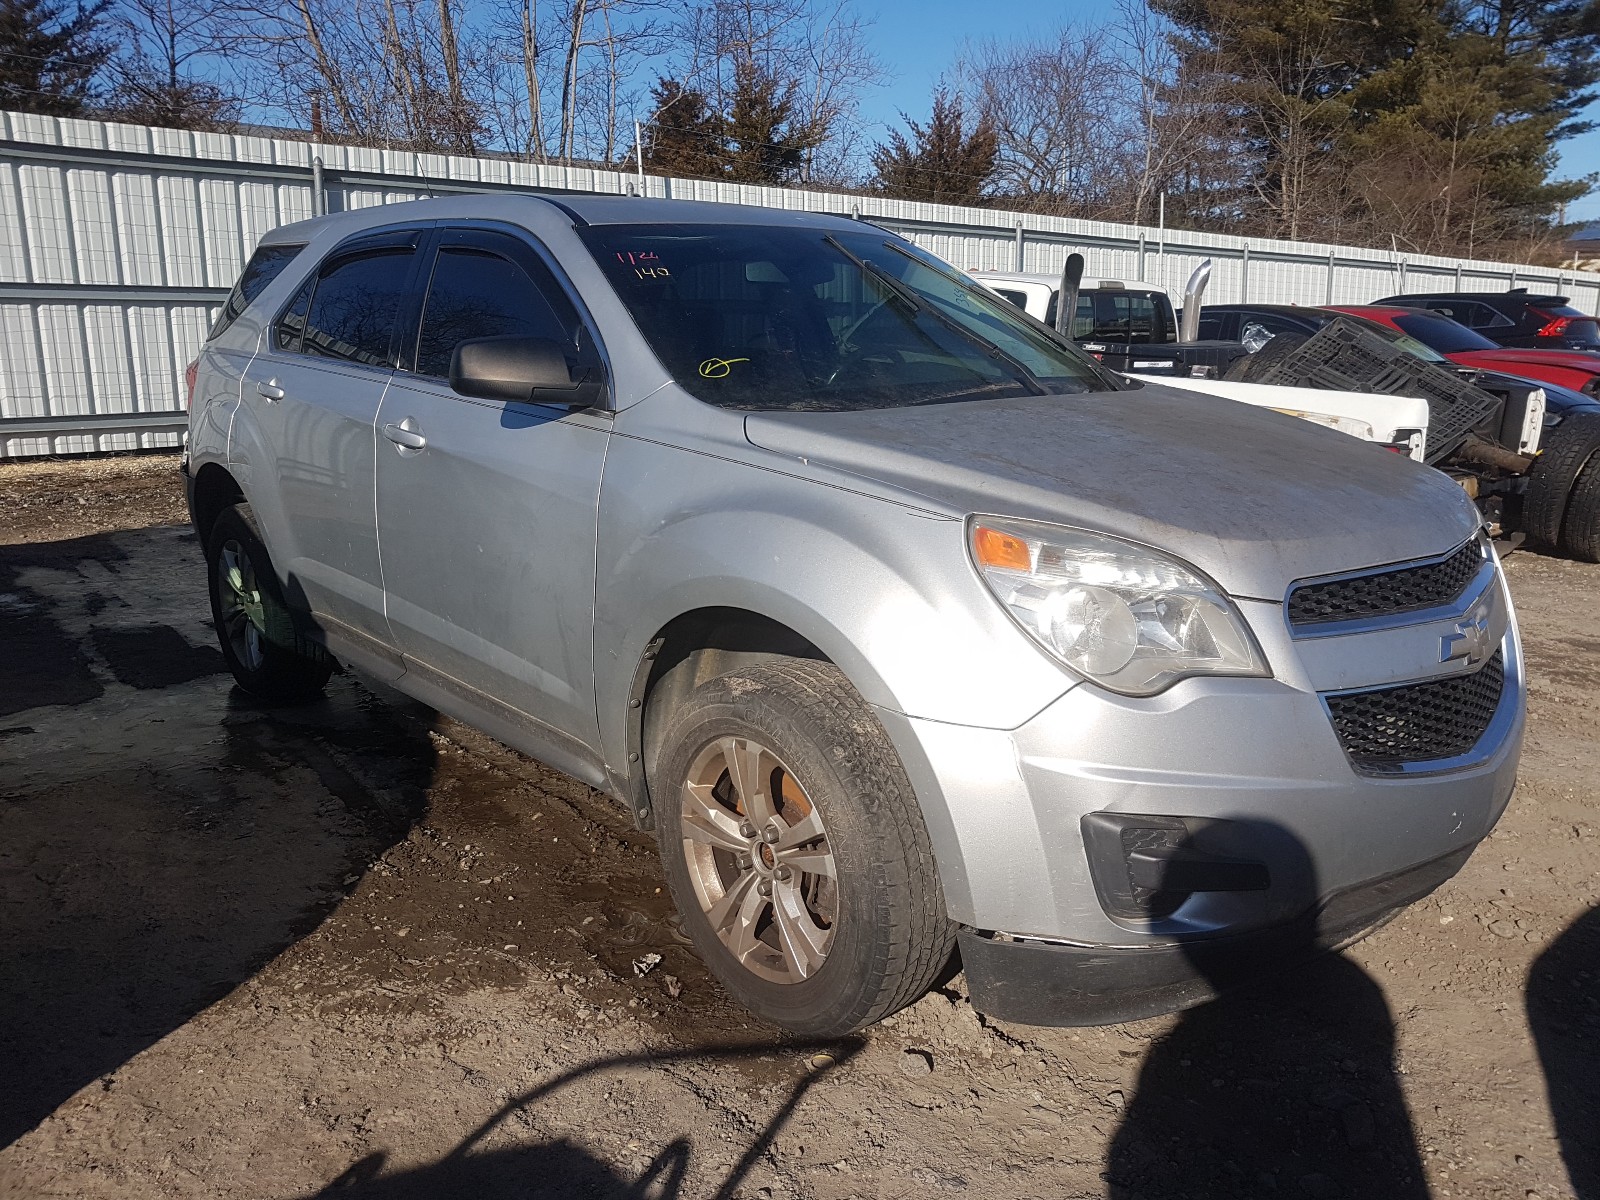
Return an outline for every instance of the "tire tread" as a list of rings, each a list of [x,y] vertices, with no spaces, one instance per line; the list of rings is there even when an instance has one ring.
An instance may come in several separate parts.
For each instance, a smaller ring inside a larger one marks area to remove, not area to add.
[[[1600,449],[1600,414],[1580,413],[1572,416],[1557,427],[1549,445],[1538,456],[1531,471],[1523,509],[1523,527],[1529,538],[1549,548],[1560,548],[1564,521],[1578,477]]]
[[[1600,562],[1600,454],[1591,458],[1578,475],[1571,492],[1563,525],[1560,549],[1572,558],[1591,563]]]

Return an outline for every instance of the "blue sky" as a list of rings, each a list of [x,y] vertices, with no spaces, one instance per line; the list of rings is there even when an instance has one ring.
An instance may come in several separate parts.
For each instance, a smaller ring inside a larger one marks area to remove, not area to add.
[[[864,0],[863,8],[877,17],[870,37],[895,79],[869,99],[864,114],[873,127],[868,132],[872,140],[881,140],[887,126],[898,126],[901,109],[920,121],[926,117],[934,83],[950,66],[964,42],[988,37],[1005,38],[1052,30],[1064,22],[1091,24],[1115,14],[1112,0],[993,0]],[[1571,178],[1600,172],[1600,134],[1599,130],[1561,143],[1557,178]],[[1573,204],[1567,219],[1600,221],[1600,191]],[[1599,102],[1590,109],[1589,118],[1600,122]]]

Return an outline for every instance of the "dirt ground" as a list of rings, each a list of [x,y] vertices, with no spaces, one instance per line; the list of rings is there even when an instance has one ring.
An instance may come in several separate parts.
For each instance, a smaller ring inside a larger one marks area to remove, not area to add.
[[[297,710],[260,710],[234,691],[211,640],[198,545],[185,525],[174,459],[163,456],[0,467],[0,1195],[36,1197],[732,1197],[843,1200],[848,1197],[1369,1197],[1600,1198],[1600,697],[1599,569],[1519,551],[1507,563],[1526,638],[1532,712],[1520,787],[1506,818],[1456,879],[1355,948],[1184,1015],[1104,1029],[1034,1029],[986,1021],[967,1004],[959,974],[913,1007],[853,1040],[801,1046],[750,1023],[717,992],[676,931],[653,846],[607,798],[352,675],[336,677],[325,702]]]

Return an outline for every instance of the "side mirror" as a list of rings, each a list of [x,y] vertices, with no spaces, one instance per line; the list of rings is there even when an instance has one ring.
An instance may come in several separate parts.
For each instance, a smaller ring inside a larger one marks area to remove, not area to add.
[[[450,387],[461,395],[490,399],[563,405],[579,409],[596,403],[604,388],[599,368],[570,368],[567,349],[552,339],[513,336],[472,339],[458,343],[452,354],[449,376]]]

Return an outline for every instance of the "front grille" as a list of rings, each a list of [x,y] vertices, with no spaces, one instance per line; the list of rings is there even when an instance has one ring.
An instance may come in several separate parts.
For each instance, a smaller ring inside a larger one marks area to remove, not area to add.
[[[1393,771],[1403,765],[1451,758],[1467,753],[1482,737],[1498,708],[1504,685],[1503,655],[1499,650],[1482,667],[1470,674],[1377,690],[1331,696],[1325,699],[1339,742],[1357,768],[1371,772]]]
[[[1396,614],[1431,608],[1449,603],[1458,597],[1482,565],[1484,555],[1476,538],[1439,562],[1318,583],[1301,584],[1292,590],[1287,601],[1290,623],[1299,626]]]

